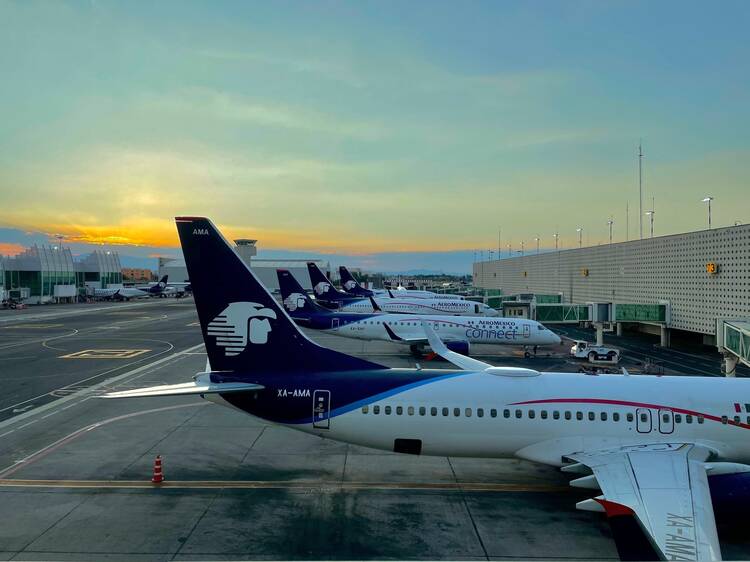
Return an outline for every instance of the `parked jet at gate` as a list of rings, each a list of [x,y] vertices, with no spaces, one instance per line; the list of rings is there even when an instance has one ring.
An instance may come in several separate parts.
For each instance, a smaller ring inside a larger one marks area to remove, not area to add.
[[[339,336],[370,341],[374,340],[391,341],[410,346],[412,353],[419,354],[428,343],[422,325],[422,321],[429,322],[451,350],[468,355],[471,344],[496,344],[529,346],[544,345],[559,345],[561,338],[534,320],[502,318],[485,318],[473,316],[384,314],[379,312],[370,314],[335,312],[314,302],[288,270],[277,270],[279,284],[283,305],[292,318],[299,324],[313,329],[324,330]]]
[[[375,312],[378,308],[385,312],[408,314],[452,315],[481,316],[498,316],[498,312],[485,304],[461,299],[445,299],[438,297],[431,299],[425,298],[397,297],[388,298],[374,297],[354,297],[336,289],[328,278],[320,271],[315,263],[309,261],[308,268],[314,292],[318,301],[335,306],[337,310],[342,312],[369,313]]]
[[[622,558],[700,560],[721,558],[712,500],[717,503],[747,487],[750,459],[750,381],[737,378],[606,375],[596,376],[574,373],[544,373],[528,369],[495,367],[447,350],[427,323],[422,326],[433,349],[457,366],[453,369],[394,369],[321,347],[306,337],[207,218],[179,217],[177,223],[211,370],[196,376],[193,382],[110,393],[108,397],[198,395],[273,423],[334,440],[396,452],[439,456],[515,457],[557,466],[576,477],[570,485],[591,490],[594,498],[578,502],[577,508],[607,513]],[[221,291],[216,291],[215,278],[219,271],[224,280]]]
[[[351,295],[364,297],[368,296],[391,297],[389,298],[404,297],[423,298],[460,299],[464,299],[463,296],[452,294],[441,294],[430,291],[426,291],[402,288],[394,289],[369,290],[362,287],[351,274],[345,266],[340,266],[339,271],[343,288],[345,292]]]

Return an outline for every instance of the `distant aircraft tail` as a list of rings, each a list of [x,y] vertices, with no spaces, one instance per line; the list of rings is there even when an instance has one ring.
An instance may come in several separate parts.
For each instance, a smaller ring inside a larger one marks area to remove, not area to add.
[[[345,291],[351,295],[369,297],[374,295],[374,292],[363,287],[359,284],[346,267],[342,265],[339,268],[342,286]]]
[[[242,380],[256,374],[290,373],[382,369],[380,365],[321,347],[307,338],[220,233],[209,219],[200,217],[177,217],[176,222],[209,361],[215,376],[223,376],[225,380]],[[216,375],[216,371],[225,371],[226,375]],[[220,287],[216,283],[217,275],[221,280]]]
[[[337,289],[328,278],[318,267],[314,262],[308,262],[307,265],[314,293],[317,299],[325,301],[333,301],[333,302],[352,299],[352,296]]]
[[[309,296],[305,290],[288,270],[277,269],[277,273],[282,301],[285,310],[293,317],[306,316],[316,312],[321,313],[330,313],[330,310],[323,307],[313,301]]]
[[[167,285],[168,279],[168,275],[164,275],[160,280],[158,284],[159,286],[163,288]]]

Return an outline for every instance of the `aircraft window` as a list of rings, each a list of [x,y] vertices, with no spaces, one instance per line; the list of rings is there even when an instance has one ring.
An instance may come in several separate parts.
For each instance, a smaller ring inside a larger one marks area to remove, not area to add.
[[[414,411],[415,411],[413,406],[409,406],[407,409],[407,414],[411,416],[414,415]]]
[[[431,416],[437,416],[437,413],[438,411],[436,407],[431,407],[430,412]]]
[[[557,420],[560,419],[560,412],[558,411],[553,411],[553,419]]]
[[[686,423],[691,424],[692,424],[693,420],[693,416],[690,414],[686,414],[685,419]]]
[[[728,422],[728,417],[726,416],[721,416],[721,423],[723,424],[727,424]]]
[[[455,418],[460,416],[460,408],[454,408],[453,413]]]
[[[477,411],[477,417],[481,417],[480,418],[484,416],[484,410],[482,408],[478,408]]]
[[[547,419],[548,415],[547,411],[546,410],[542,410],[540,413],[540,417],[543,419]]]
[[[363,406],[362,408],[362,412],[363,414],[367,414],[369,409],[369,406]]]
[[[740,416],[734,416],[734,422],[738,424],[741,423],[740,418]]]
[[[522,416],[522,411],[520,409],[516,409],[518,410],[515,410],[515,417],[517,418],[521,418]]]
[[[641,413],[640,416],[640,421],[644,423],[648,421],[648,415],[645,413]]]
[[[697,417],[697,421],[699,424],[703,424],[704,422],[704,416],[702,415],[698,415]]]
[[[534,419],[535,417],[535,411],[532,409],[528,411],[528,415],[529,419]]]
[[[376,415],[380,413],[380,406],[377,405],[373,407],[373,414],[377,414]]]
[[[386,415],[390,415],[391,413],[391,406],[386,406],[385,405],[384,412]]]
[[[503,417],[505,418],[509,418],[510,416],[510,410],[506,409],[503,412]]]
[[[746,422],[747,420],[747,424],[750,424],[750,416],[748,416]]]
[[[396,414],[398,415],[402,415],[403,413],[403,407],[399,406],[397,406],[396,409]]]
[[[565,420],[571,420],[571,418],[572,416],[570,411],[565,411],[564,418],[565,416]]]
[[[674,420],[676,423],[680,423],[682,422],[682,418],[681,414],[675,414],[674,416]]]
[[[620,419],[620,415],[618,412],[614,412],[612,416],[612,419],[614,422],[618,422]]]
[[[443,407],[445,408],[442,408],[442,415],[444,416],[448,416],[449,414],[449,409],[447,407]]]
[[[581,420],[583,419],[583,413],[579,411],[577,412],[576,413],[576,419],[580,421]]]
[[[663,414],[662,415],[662,419],[664,423],[669,423],[669,414],[665,413]]]
[[[590,421],[594,421],[596,416],[594,412],[588,412],[588,418]]]
[[[628,422],[633,422],[634,420],[634,415],[631,413],[627,413],[626,418]]]
[[[607,419],[608,417],[606,412],[601,412],[600,417],[602,422],[603,421],[607,421]]]
[[[467,417],[471,417],[472,415],[472,409],[470,408],[466,408],[465,411],[465,416]]]
[[[497,417],[497,410],[493,408],[493,409],[490,410],[490,416],[494,418]]]
[[[419,410],[419,415],[421,416],[425,416],[426,414],[426,407],[420,407]]]

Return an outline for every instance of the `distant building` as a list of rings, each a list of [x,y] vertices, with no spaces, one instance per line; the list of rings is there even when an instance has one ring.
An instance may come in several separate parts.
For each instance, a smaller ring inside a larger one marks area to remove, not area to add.
[[[324,260],[306,259],[286,259],[282,260],[262,259],[254,258],[257,254],[257,240],[245,239],[237,239],[235,248],[241,259],[249,266],[264,285],[271,291],[279,290],[276,269],[288,269],[301,285],[308,290],[312,289],[307,267],[307,261],[314,261],[320,269],[330,274],[330,263]],[[184,259],[176,258],[160,257],[158,265],[158,278],[168,274],[170,282],[188,282],[189,278]],[[222,272],[213,272],[219,287],[221,283],[220,277]]]
[[[146,282],[150,282],[155,280],[153,271],[146,268],[122,268],[121,272],[122,274],[123,282],[134,282],[139,283]]]
[[[668,303],[670,315],[654,320],[663,324],[667,331],[678,330],[695,334],[707,345],[715,342],[718,318],[750,318],[750,225],[733,226],[596,246],[563,250],[475,263],[473,269],[475,286],[490,290],[501,290],[503,295],[559,295],[563,303],[601,303],[611,305],[611,322],[631,322],[644,331],[649,331],[649,311],[663,303]]]
[[[16,256],[2,258],[0,268],[2,290],[7,296],[19,299],[31,304],[54,302],[74,301],[79,294],[86,294],[88,288],[104,288],[121,285],[122,277],[119,257],[116,252],[106,251],[96,251],[80,260],[74,260],[70,249],[58,246],[43,246],[34,245]]]

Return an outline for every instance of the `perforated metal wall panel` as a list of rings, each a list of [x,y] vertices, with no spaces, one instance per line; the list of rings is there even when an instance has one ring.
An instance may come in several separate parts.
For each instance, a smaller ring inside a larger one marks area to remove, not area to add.
[[[577,303],[589,302],[650,303],[669,301],[671,305],[671,328],[707,334],[715,334],[717,317],[733,318],[750,316],[750,225],[736,226],[599,246],[475,263],[473,271],[475,286],[502,290],[503,294],[528,293],[562,293],[566,301]],[[709,273],[706,266],[710,263],[716,264],[717,273]]]

